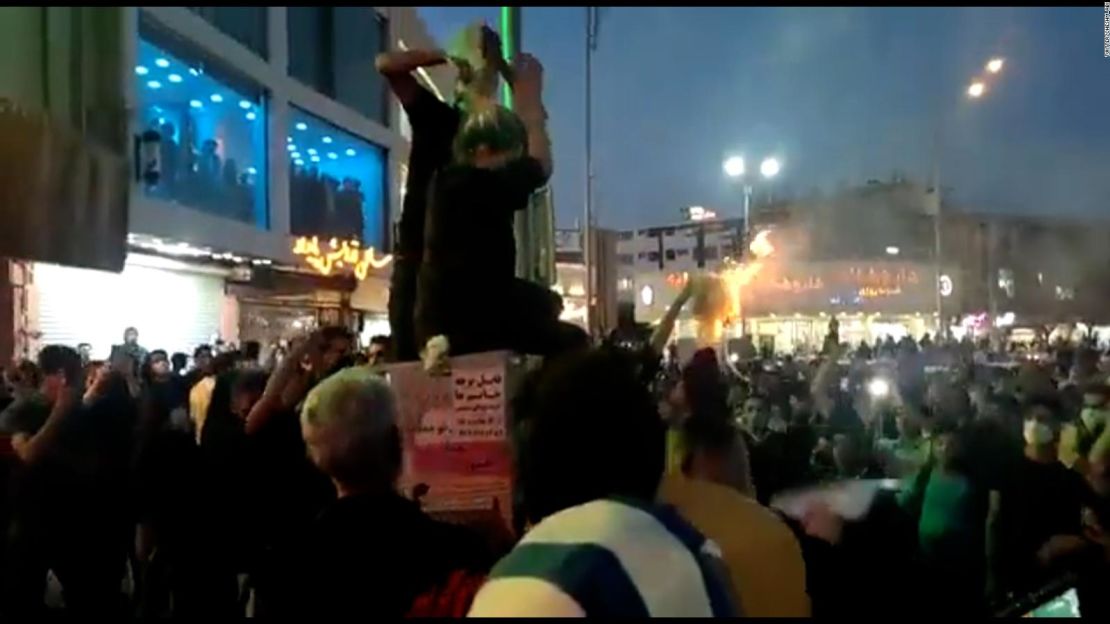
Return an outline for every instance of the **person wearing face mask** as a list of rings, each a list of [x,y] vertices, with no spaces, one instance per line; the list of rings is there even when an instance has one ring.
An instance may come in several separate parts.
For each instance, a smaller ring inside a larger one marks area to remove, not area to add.
[[[1058,574],[1068,555],[1083,548],[1081,517],[1082,508],[1091,500],[1090,490],[1082,476],[1059,461],[1058,450],[1060,427],[1059,404],[1051,399],[1040,399],[1025,405],[1023,417],[1024,458],[1011,478],[1010,485],[1002,491],[998,519],[999,541],[994,562],[995,596],[1001,598],[1035,590]]]
[[[1060,459],[1068,466],[1084,474],[1088,472],[1090,452],[1095,442],[1106,429],[1110,419],[1110,385],[1102,381],[1089,384],[1083,388],[1083,403],[1078,420],[1065,426],[1061,434],[1060,451]]]

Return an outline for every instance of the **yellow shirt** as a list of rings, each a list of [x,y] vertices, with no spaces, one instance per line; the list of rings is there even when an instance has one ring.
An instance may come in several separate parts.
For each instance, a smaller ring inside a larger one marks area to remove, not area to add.
[[[679,475],[672,474],[664,477],[659,496],[663,502],[673,505],[697,529],[720,547],[744,616],[756,617],[807,617],[811,614],[809,597],[806,591],[805,568],[800,546],[791,530],[776,516],[757,502],[728,487]]]
[[[216,380],[215,376],[209,376],[196,383],[190,391],[189,396],[189,416],[193,423],[197,443],[200,444],[201,437],[201,433],[210,403]]]

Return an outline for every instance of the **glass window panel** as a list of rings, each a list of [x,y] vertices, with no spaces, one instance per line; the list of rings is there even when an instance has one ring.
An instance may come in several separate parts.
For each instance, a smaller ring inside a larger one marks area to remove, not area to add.
[[[290,108],[290,125],[285,139],[290,171],[290,205],[291,233],[297,236],[317,236],[360,240],[363,245],[383,249],[386,208],[386,179],[387,153],[384,149],[296,108]]]
[[[330,47],[326,44],[331,38],[331,18],[330,7],[296,6],[287,8],[288,64],[289,74],[298,80],[324,94],[331,95],[331,54]]]
[[[268,57],[268,7],[209,7],[187,7],[192,11],[210,23],[222,32],[240,43],[260,56]]]
[[[336,99],[369,118],[382,123],[386,123],[386,85],[381,75],[374,68],[375,57],[385,50],[387,31],[386,21],[376,10],[366,7],[334,7],[333,68],[333,83]]]
[[[159,178],[155,184],[140,182],[146,195],[264,228],[269,228],[266,159],[266,109],[262,90],[241,79],[234,78],[178,40],[171,40],[146,27],[139,42],[137,64],[132,70],[138,96],[138,119],[140,133],[151,131],[159,137]]]

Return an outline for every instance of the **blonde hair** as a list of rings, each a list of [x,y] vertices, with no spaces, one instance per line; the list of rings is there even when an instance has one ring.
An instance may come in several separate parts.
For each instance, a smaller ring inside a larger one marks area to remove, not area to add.
[[[475,152],[483,146],[494,153],[521,153],[527,148],[527,131],[524,124],[518,115],[507,108],[493,103],[486,103],[466,113],[455,139],[454,145],[455,159],[461,163],[471,163]]]
[[[301,412],[302,427],[325,432],[320,442],[310,445],[310,453],[321,470],[336,481],[350,485],[386,480],[393,481],[400,468],[400,446],[395,395],[386,380],[364,368],[354,367],[339,371],[318,384],[308,395]]]

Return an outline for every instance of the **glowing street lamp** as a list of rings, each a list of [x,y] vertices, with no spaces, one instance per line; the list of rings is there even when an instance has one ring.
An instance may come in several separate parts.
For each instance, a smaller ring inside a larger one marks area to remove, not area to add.
[[[781,169],[781,163],[775,158],[767,158],[762,161],[760,168],[761,174],[766,178],[771,178],[777,175]]]
[[[982,82],[976,81],[969,86],[967,91],[968,95],[972,98],[979,98],[984,94],[985,90],[985,84]]]
[[[731,178],[737,178],[743,176],[745,172],[745,167],[744,158],[737,156],[733,156],[726,159],[723,164],[723,168],[726,175]]]
[[[1003,67],[1004,63],[1004,59],[1000,58],[992,58],[986,66],[987,71],[993,74],[999,73]]]

